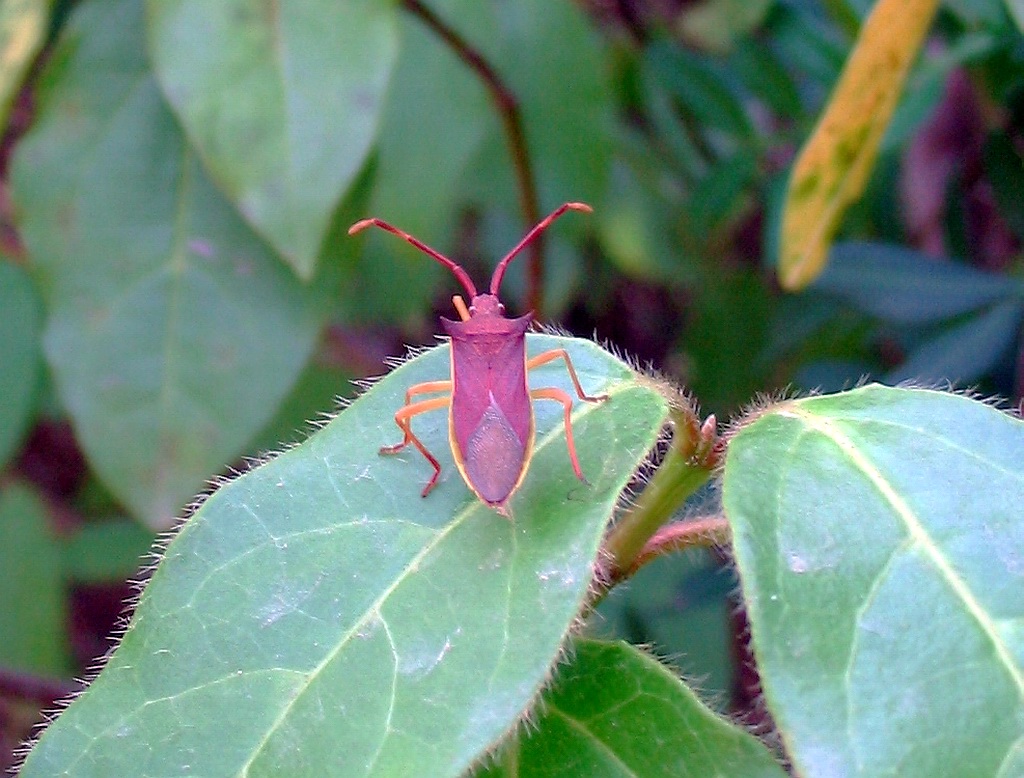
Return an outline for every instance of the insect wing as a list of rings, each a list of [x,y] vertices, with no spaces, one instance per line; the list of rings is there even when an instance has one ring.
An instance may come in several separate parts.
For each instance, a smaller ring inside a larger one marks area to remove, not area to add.
[[[471,489],[490,505],[502,505],[521,481],[533,446],[534,422],[526,380],[525,353],[525,332],[530,323],[530,316],[515,319],[498,318],[458,322],[442,319],[443,327],[452,338],[452,370],[454,385],[450,419],[450,435],[456,463]]]

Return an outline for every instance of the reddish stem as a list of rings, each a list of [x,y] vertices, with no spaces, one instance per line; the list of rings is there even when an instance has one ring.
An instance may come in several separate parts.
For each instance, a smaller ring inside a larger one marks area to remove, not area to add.
[[[648,540],[624,577],[631,577],[643,566],[657,557],[695,547],[713,547],[727,544],[729,540],[729,525],[723,517],[712,516],[700,519],[670,524],[661,528]]]
[[[520,204],[527,226],[540,222],[539,202],[518,101],[515,95],[481,53],[419,0],[403,0],[403,5],[446,43],[467,66],[479,75],[495,103],[505,130],[518,185]],[[542,238],[538,238],[530,244],[526,308],[542,317],[543,257]]]

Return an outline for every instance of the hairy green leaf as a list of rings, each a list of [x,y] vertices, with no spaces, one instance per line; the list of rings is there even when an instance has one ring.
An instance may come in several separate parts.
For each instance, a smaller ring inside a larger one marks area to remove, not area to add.
[[[861,776],[1008,776],[1020,773],[1024,717],[1024,422],[966,397],[925,390],[894,389],[873,385],[847,393],[782,403],[742,428],[730,442],[725,470],[724,499],[766,699],[799,774]]]
[[[585,389],[611,395],[603,404],[576,403],[573,427],[588,485],[577,481],[569,464],[558,403],[538,403],[536,449],[527,479],[510,504],[512,520],[479,503],[461,481],[447,449],[447,420],[442,412],[417,417],[412,426],[445,468],[437,488],[424,500],[419,493],[432,469],[416,451],[386,458],[377,452],[401,437],[391,418],[409,385],[447,375],[448,346],[432,350],[393,371],[313,437],[215,491],[172,543],[143,595],[125,639],[95,682],[44,734],[21,773],[26,778],[69,772],[81,776],[192,774],[196,775],[385,776],[457,775],[481,756],[525,711],[546,679],[588,591],[600,541],[617,497],[654,441],[668,413],[663,398],[622,363],[590,342],[536,335],[528,339],[530,353],[561,346],[570,350]],[[554,362],[531,372],[531,385],[572,389],[564,368]]]
[[[560,668],[551,688],[545,694],[535,723],[499,753],[493,765],[477,773],[488,778],[568,778],[587,777],[702,778],[742,776],[746,778],[783,778],[786,774],[764,745],[749,734],[719,717],[683,682],[653,657],[626,643],[575,640],[569,664]]]

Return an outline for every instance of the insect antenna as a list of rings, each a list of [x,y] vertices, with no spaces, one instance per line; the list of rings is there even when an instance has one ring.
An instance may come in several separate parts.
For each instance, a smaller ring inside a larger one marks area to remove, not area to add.
[[[374,226],[398,236],[437,261],[449,269],[462,285],[472,299],[477,297],[477,292],[474,284],[462,266],[456,263],[442,254],[423,243],[416,238],[384,221],[377,218],[371,218],[356,222],[348,230],[348,234],[352,235],[369,227]]]
[[[527,234],[498,264],[492,276],[490,287],[490,295],[497,295],[507,266],[522,250],[535,240],[537,236],[549,227],[556,219],[569,210],[592,212],[592,208],[584,203],[574,202],[568,202],[559,207],[530,230]]]

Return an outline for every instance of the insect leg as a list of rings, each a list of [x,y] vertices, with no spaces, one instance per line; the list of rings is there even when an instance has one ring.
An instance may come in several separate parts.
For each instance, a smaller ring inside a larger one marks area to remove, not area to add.
[[[403,407],[412,405],[412,397],[419,394],[439,392],[452,392],[452,383],[449,379],[448,381],[435,381],[416,384],[408,388],[405,394],[405,403]],[[411,442],[410,436],[408,433],[401,443],[391,446],[387,446],[382,448],[380,453],[390,454],[398,452]],[[396,413],[396,423],[404,430],[405,428],[398,422],[398,418]],[[417,415],[414,413],[409,415]]]
[[[565,349],[560,348],[547,351],[528,359],[526,363],[527,371],[560,358],[564,361],[577,394],[580,399],[590,402],[597,402],[607,400],[609,395],[588,396],[584,393],[578,377],[569,355]]]
[[[385,455],[397,453],[411,442],[434,468],[434,473],[422,491],[422,496],[425,497],[435,485],[441,471],[439,462],[411,430],[411,418],[425,412],[449,406],[451,402],[451,396],[446,396],[421,401],[405,405],[395,413],[394,420],[398,427],[403,430],[404,436],[402,442],[392,446],[384,446],[378,452]],[[451,381],[444,382],[440,381],[416,385],[407,391],[407,401],[413,394],[435,391],[443,391],[445,387],[440,385],[448,384],[449,389]],[[423,388],[433,386],[435,388]]]
[[[531,390],[530,395],[532,399],[548,399],[558,401],[563,405],[567,447],[571,462],[575,473],[579,480],[586,482],[580,467],[574,442],[571,420],[572,400],[570,396],[562,390],[550,387]],[[595,400],[600,398],[589,398]]]

